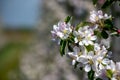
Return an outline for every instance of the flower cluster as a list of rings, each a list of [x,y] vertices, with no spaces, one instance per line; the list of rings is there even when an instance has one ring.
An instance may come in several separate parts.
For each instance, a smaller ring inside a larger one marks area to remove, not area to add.
[[[53,27],[53,31],[51,31],[52,35],[53,35],[54,39],[58,37],[59,38],[63,39],[67,39],[69,35],[72,31],[71,26],[71,24],[69,23],[66,24],[65,22],[59,22],[58,25],[54,25]]]
[[[111,35],[115,35],[118,36],[119,34],[119,30],[116,28],[114,26],[112,22],[112,17],[107,14],[102,14],[104,13],[100,10],[98,11],[94,11],[90,12],[90,16],[88,21],[84,22],[82,22],[76,26],[74,27],[72,27],[70,23],[71,17],[68,16],[65,20],[64,22],[59,22],[58,25],[54,25],[53,28],[53,30],[51,32],[53,36],[54,41],[55,40],[59,39],[60,43],[60,52],[62,56],[65,55],[69,55],[72,60],[72,66],[73,64],[76,69],[76,67],[81,69],[88,73],[88,79],[91,80],[120,80],[120,62],[114,62],[111,58],[111,52],[108,46],[100,41],[103,39],[108,39]]]

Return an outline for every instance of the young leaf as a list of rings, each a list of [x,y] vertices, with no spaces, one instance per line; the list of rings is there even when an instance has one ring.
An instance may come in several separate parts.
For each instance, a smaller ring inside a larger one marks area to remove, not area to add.
[[[106,73],[107,73],[107,77],[112,78],[113,74],[111,70],[107,70]]]
[[[67,41],[65,40],[61,40],[60,43],[60,52],[61,56],[65,55],[65,50],[67,43]]]
[[[94,33],[94,35],[98,36],[96,37],[98,38],[102,38],[101,33],[99,30],[95,30]]]
[[[91,23],[89,22],[81,22],[81,23],[77,25],[75,30],[77,30],[81,27],[88,26],[86,25],[91,25]]]
[[[104,39],[107,39],[109,37],[108,33],[104,30],[102,30],[101,35]]]
[[[67,16],[65,19],[65,22],[68,23],[71,19],[72,17],[71,16]]]
[[[88,79],[90,80],[94,80],[94,73],[96,73],[92,70],[88,72]]]

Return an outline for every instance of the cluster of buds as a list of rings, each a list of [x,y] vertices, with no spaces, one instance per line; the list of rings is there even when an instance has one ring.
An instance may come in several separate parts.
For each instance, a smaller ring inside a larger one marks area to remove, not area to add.
[[[88,21],[84,22],[82,22],[76,26],[74,28],[71,24],[71,17],[68,16],[65,20],[64,22],[60,22],[56,25],[53,26],[53,30],[51,31],[53,38],[53,40],[55,40],[59,41],[60,48],[60,52],[62,56],[64,55],[68,55],[72,60],[72,64],[75,68],[79,68],[85,71],[88,75],[88,79],[91,80],[120,80],[120,62],[116,62],[111,59],[111,51],[109,51],[110,45],[107,45],[101,42],[102,39],[106,39],[106,40],[111,36],[116,35],[114,36],[119,36],[120,30],[119,30],[115,27],[114,26],[112,22],[112,17],[107,14],[102,14],[104,13],[100,10],[98,11],[94,11],[90,12],[90,16]]]

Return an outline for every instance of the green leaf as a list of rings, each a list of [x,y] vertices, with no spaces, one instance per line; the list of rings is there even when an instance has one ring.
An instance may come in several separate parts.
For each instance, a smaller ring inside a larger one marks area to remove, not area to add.
[[[67,23],[73,18],[71,16],[67,16],[65,19],[65,22]]]
[[[97,0],[92,0],[94,5],[99,1]]]
[[[95,30],[94,33],[95,36],[96,34],[97,38],[101,38],[102,36],[101,37],[101,32],[99,30]]]
[[[86,46],[87,51],[89,52],[90,51],[94,51],[94,46],[93,45],[90,45]]]
[[[88,26],[86,25],[91,25],[91,23],[89,22],[82,22],[76,26],[75,30],[77,30],[81,27]]]
[[[104,29],[108,30],[112,30],[114,26],[112,22],[112,20],[108,19],[104,21],[105,26],[104,24]]]
[[[61,56],[65,55],[65,50],[67,43],[67,41],[65,40],[61,40],[60,43],[60,52]]]
[[[92,70],[88,72],[88,79],[90,80],[94,80],[94,73],[96,73]]]
[[[107,39],[109,37],[108,33],[104,30],[102,30],[101,35],[104,39]]]
[[[106,71],[107,77],[112,78],[113,74],[112,70],[108,70]]]
[[[114,1],[115,0],[106,0],[106,2],[102,5],[102,9],[104,9],[110,6]]]

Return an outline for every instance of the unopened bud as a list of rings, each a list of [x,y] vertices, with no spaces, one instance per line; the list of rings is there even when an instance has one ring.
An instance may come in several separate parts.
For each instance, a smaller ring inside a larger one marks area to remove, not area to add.
[[[120,30],[117,30],[118,34],[120,34]]]

